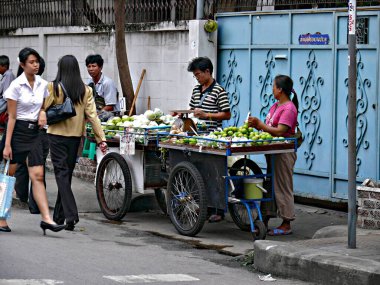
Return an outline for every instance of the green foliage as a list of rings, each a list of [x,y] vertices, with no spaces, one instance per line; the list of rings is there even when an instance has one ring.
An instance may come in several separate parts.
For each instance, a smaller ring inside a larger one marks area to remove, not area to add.
[[[242,258],[242,261],[241,265],[246,267],[251,266],[255,265],[254,264],[254,252],[253,250],[251,251]]]

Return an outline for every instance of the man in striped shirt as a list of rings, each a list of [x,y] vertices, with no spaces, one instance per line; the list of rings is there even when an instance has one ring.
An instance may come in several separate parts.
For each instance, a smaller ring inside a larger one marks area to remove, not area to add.
[[[229,120],[231,116],[229,103],[228,94],[221,85],[220,86],[212,76],[213,70],[213,65],[210,59],[206,57],[196,57],[188,64],[188,71],[193,73],[199,84],[194,87],[190,103],[190,107],[194,112],[194,116],[205,122],[209,130],[214,130],[218,127],[222,127],[222,120]]]
[[[229,120],[231,116],[228,94],[221,85],[220,86],[212,76],[213,70],[213,65],[210,59],[206,57],[196,57],[188,64],[188,71],[193,73],[199,84],[194,87],[191,99],[189,104],[191,109],[194,110],[194,116],[205,122],[209,130],[214,130],[218,127],[222,127],[222,120]],[[224,217],[224,209],[210,208],[208,209],[209,217],[209,222],[220,222]]]

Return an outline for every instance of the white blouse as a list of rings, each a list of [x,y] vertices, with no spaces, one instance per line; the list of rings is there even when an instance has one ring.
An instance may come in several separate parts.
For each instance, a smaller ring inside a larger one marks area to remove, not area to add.
[[[23,73],[14,80],[4,94],[4,98],[13,100],[17,101],[16,119],[19,120],[33,121],[37,121],[39,114],[43,101],[48,95],[47,86],[49,83],[36,74],[35,81],[34,85],[32,89],[24,73]]]

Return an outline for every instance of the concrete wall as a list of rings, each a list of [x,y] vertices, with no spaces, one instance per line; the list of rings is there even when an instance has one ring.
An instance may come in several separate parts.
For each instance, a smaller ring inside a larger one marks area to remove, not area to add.
[[[191,73],[187,72],[187,63],[191,58],[201,55],[208,55],[216,64],[216,37],[214,43],[208,40],[208,35],[203,29],[203,22],[191,21],[175,25],[171,23],[163,23],[149,28],[149,30],[126,33],[126,38],[128,57],[134,88],[136,89],[141,72],[145,68],[147,72],[141,87],[137,102],[137,112],[142,113],[147,109],[148,97],[151,97],[151,108],[160,108],[167,112],[172,109],[187,108],[192,89],[196,82]],[[16,60],[19,50],[27,46],[34,48],[39,51],[46,61],[46,69],[43,77],[49,81],[54,79],[57,71],[57,63],[60,57],[67,54],[71,54],[77,57],[80,65],[82,78],[86,82],[89,78],[84,61],[88,54],[97,53],[101,54],[105,60],[103,73],[115,80],[120,89],[115,49],[115,38],[113,32],[100,32],[96,33],[85,27],[64,27],[60,28],[36,28],[20,29],[13,35],[0,37],[0,54],[7,54],[11,60],[11,67],[16,74],[18,65]]]

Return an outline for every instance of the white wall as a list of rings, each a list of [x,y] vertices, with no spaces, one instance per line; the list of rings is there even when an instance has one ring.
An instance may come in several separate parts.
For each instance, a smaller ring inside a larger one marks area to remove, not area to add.
[[[151,97],[151,108],[160,108],[166,112],[170,110],[188,108],[192,89],[196,82],[191,73],[187,72],[187,65],[190,59],[199,55],[207,55],[212,59],[216,59],[216,44],[207,41],[207,35],[203,30],[203,24],[195,23],[197,21],[190,21],[190,25],[187,23],[176,26],[171,23],[161,23],[147,31],[133,32],[126,32],[126,38],[128,59],[135,90],[142,70],[146,68],[146,74],[137,99],[137,113],[142,113],[147,109],[148,97]],[[89,28],[81,27],[63,27],[61,28],[31,28],[19,30],[12,36],[0,36],[0,54],[9,55],[11,62],[11,67],[16,74],[18,64],[16,60],[19,50],[26,46],[34,48],[43,56],[46,62],[46,68],[43,77],[51,82],[55,77],[59,58],[67,54],[73,54],[78,60],[80,65],[82,78],[86,82],[89,77],[85,65],[85,59],[88,54],[99,53],[105,60],[103,72],[114,80],[121,91],[118,75],[115,48],[114,32],[94,33]]]
[[[17,59],[19,51],[24,47],[30,47],[38,50],[39,44],[38,34],[33,36],[15,37],[0,37],[0,55],[6,55],[9,57],[11,66],[10,67],[15,75],[16,75],[18,68],[18,64]]]
[[[137,108],[138,112],[147,109],[148,95],[151,99],[151,108],[160,108],[166,111],[181,108],[187,108],[193,86],[196,82],[193,80],[192,75],[187,70],[187,64],[189,60],[189,50],[188,31],[175,31],[177,32],[150,33],[136,33],[128,34],[127,46],[128,52],[128,58],[135,82],[134,86],[136,86],[142,70],[145,68],[147,72],[139,94]]]

